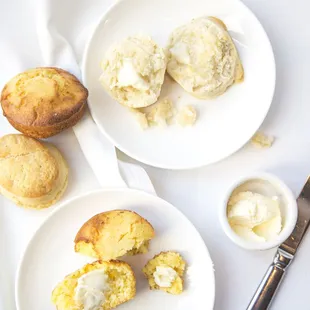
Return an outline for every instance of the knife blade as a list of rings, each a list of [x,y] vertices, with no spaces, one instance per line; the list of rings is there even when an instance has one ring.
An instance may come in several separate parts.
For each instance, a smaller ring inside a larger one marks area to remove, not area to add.
[[[287,240],[284,241],[278,248],[272,264],[271,264],[253,297],[246,310],[265,310],[269,308],[274,297],[283,279],[285,272],[292,261],[309,226],[310,220],[310,178],[309,176],[297,200],[298,210],[298,216],[295,228]]]

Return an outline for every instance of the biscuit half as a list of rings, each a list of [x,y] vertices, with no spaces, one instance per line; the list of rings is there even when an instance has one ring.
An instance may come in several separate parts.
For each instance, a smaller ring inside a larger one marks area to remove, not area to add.
[[[202,17],[193,20],[189,23],[175,29],[171,34],[168,46],[168,56],[167,71],[172,78],[183,87],[185,91],[200,99],[211,99],[223,94],[229,87],[235,83],[243,81],[244,72],[237,49],[223,21],[215,17]]]
[[[107,51],[101,63],[102,73],[100,77],[100,82],[109,95],[124,106],[131,108],[140,108],[149,106],[157,101],[161,91],[162,86],[164,82],[167,61],[164,49],[158,46],[150,37],[144,36],[129,37],[113,46]]]

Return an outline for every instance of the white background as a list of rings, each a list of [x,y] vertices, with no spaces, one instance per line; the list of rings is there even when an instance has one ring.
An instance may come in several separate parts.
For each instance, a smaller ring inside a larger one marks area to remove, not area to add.
[[[249,173],[255,170],[265,170],[277,174],[289,185],[297,196],[310,170],[310,60],[309,56],[310,44],[309,17],[310,3],[304,0],[247,0],[243,2],[250,7],[260,20],[266,30],[273,45],[277,66],[277,81],[275,97],[269,114],[262,127],[263,131],[277,137],[274,146],[268,150],[257,150],[248,146],[229,158],[215,165],[190,171],[166,171],[145,166],[159,196],[167,200],[177,207],[192,221],[206,242],[215,265],[216,283],[216,310],[244,310],[272,259],[275,250],[260,252],[250,252],[240,249],[229,241],[221,229],[218,218],[218,209],[228,185],[242,174]],[[25,69],[43,64],[36,39],[34,15],[35,0],[0,0],[0,87],[15,74]],[[14,276],[19,257],[33,232],[39,224],[53,208],[41,211],[24,210],[13,205],[4,198],[0,198],[0,279],[7,290],[0,293],[7,296],[6,303],[0,310],[14,310]],[[309,309],[309,289],[310,269],[308,265],[310,250],[310,237],[307,236],[291,267],[271,309]],[[51,139],[64,154],[68,161],[71,169],[71,177],[68,189],[63,200],[86,191],[100,187],[82,154],[72,131],[68,130],[55,138]],[[82,50],[85,35],[89,29],[79,27],[84,18],[93,18],[94,23],[112,1],[102,0],[93,7],[91,0],[75,0],[76,5],[85,6],[84,16],[75,16],[73,7],[67,25],[63,25],[63,32],[68,27],[75,27],[78,39],[73,43],[78,50]],[[1,115],[0,120],[0,135],[15,132]],[[65,7],[72,1],[60,1],[59,14],[66,11]],[[120,154],[121,158],[129,160],[125,155]]]

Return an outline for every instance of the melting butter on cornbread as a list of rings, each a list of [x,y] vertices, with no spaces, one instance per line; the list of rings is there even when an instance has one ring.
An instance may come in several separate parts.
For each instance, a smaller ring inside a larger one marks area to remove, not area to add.
[[[149,261],[148,262],[143,269],[143,272],[147,278],[149,282],[150,289],[157,289],[162,290],[171,294],[176,295],[183,293],[183,277],[185,270],[186,264],[182,257],[179,253],[171,251],[167,252],[162,252]]]
[[[52,293],[52,301],[59,310],[107,310],[112,309],[123,303],[133,299],[136,293],[136,281],[132,269],[127,263],[119,261],[111,261],[107,262],[98,261],[87,265],[65,277],[63,281],[56,286]]]

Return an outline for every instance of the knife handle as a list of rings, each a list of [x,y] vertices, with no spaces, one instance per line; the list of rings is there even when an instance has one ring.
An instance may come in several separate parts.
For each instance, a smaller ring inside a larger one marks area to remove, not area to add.
[[[278,249],[273,262],[268,269],[265,275],[246,310],[267,310],[271,304],[274,296],[277,291],[284,276],[286,269],[292,261],[293,257],[287,253],[285,253],[279,249]]]

